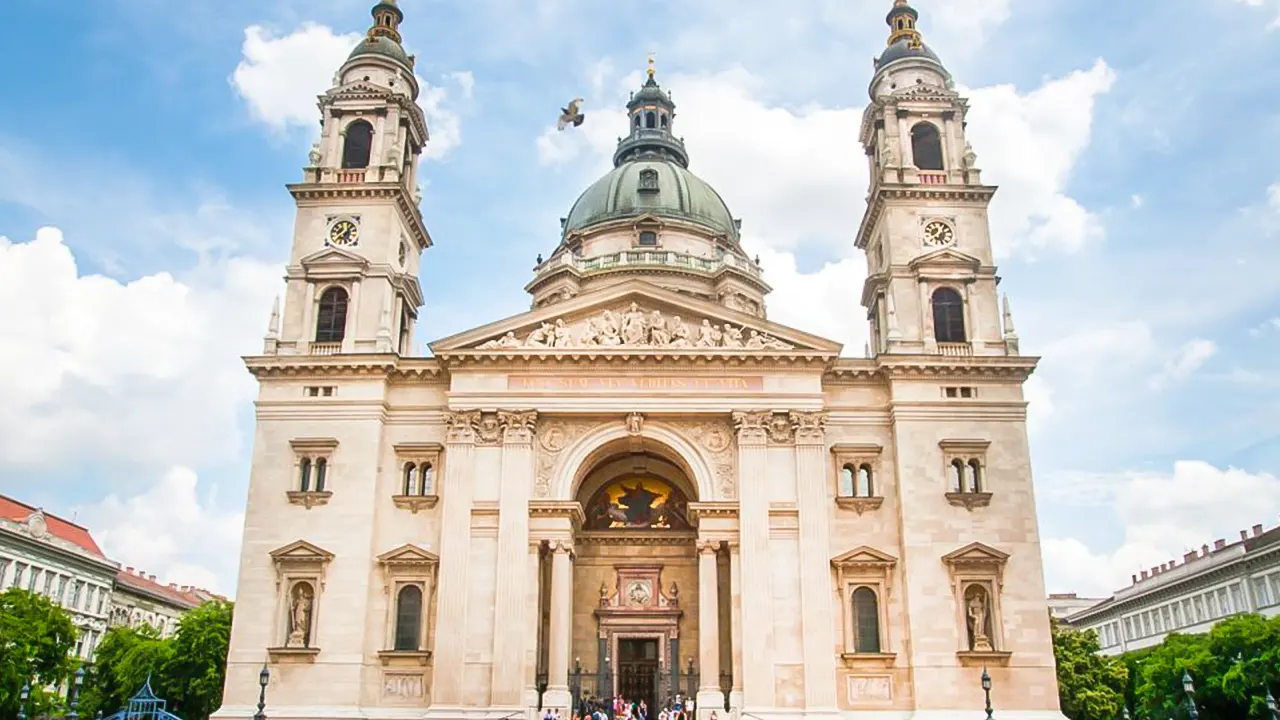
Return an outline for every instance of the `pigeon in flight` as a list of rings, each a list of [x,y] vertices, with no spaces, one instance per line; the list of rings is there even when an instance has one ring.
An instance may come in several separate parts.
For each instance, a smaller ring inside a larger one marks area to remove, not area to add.
[[[583,123],[585,116],[579,111],[583,102],[583,98],[575,98],[569,103],[567,107],[563,108],[557,124],[557,129],[562,131],[571,124],[575,127],[579,126]]]

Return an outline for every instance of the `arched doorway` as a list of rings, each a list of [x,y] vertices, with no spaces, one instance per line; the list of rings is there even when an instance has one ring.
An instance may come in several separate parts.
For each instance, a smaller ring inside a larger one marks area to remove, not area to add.
[[[690,517],[689,504],[698,500],[696,488],[681,456],[662,443],[634,436],[608,443],[592,453],[580,470],[575,497],[583,512],[583,523],[575,535],[572,654],[573,664],[572,693],[579,702],[606,701],[617,696],[649,707],[651,717],[678,694],[684,697],[697,692],[695,657],[698,653],[698,560],[695,547],[697,534]]]

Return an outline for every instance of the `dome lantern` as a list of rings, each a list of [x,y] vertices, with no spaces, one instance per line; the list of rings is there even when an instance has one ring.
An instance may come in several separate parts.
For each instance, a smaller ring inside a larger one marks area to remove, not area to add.
[[[658,157],[678,163],[687,168],[689,160],[683,141],[675,137],[672,132],[675,115],[675,106],[668,93],[664,91],[656,80],[656,71],[653,56],[649,55],[646,79],[639,91],[633,92],[627,104],[629,131],[628,135],[620,140],[614,155],[614,166],[618,167],[632,159]]]

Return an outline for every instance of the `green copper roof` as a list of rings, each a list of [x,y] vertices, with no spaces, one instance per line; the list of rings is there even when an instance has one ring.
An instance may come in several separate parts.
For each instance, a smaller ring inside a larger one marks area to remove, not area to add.
[[[711,231],[736,240],[738,236],[736,224],[726,204],[711,186],[677,163],[658,158],[642,159],[624,162],[587,188],[573,205],[564,226],[565,234],[604,222],[649,214],[697,223]],[[641,189],[642,173],[648,180],[645,189]]]
[[[382,55],[396,60],[412,70],[413,65],[407,53],[401,45],[390,38],[385,36],[377,36],[364,38],[352,51],[348,59],[352,59],[358,56],[369,54]]]

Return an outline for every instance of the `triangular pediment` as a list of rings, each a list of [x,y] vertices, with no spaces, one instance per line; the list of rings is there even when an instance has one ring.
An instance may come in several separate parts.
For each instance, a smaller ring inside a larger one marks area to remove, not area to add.
[[[1001,566],[1008,560],[1009,554],[980,542],[973,542],[943,556],[943,561],[949,565],[956,566],[976,566],[980,565]]]
[[[836,557],[831,560],[832,565],[838,567],[871,567],[890,566],[896,563],[896,557],[865,545],[854,548]]]
[[[908,265],[913,269],[918,270],[922,268],[960,270],[971,272],[977,272],[981,266],[981,261],[974,257],[950,247],[929,252],[913,259]]]
[[[296,562],[326,562],[334,558],[334,554],[304,540],[298,540],[270,552],[271,557],[277,562],[285,561]]]
[[[438,556],[418,546],[411,544],[406,544],[377,556],[377,560],[380,564],[389,565],[434,565],[438,563]]]
[[[328,96],[333,99],[356,98],[362,99],[372,96],[388,96],[393,93],[389,88],[380,86],[364,81],[355,81],[329,91]]]
[[[470,353],[512,354],[521,352],[558,353],[606,352],[699,353],[796,353],[838,355],[841,344],[714,303],[667,290],[642,280],[632,280],[438,340],[429,346],[437,357]]]
[[[352,268],[365,268],[368,264],[367,259],[350,251],[334,247],[327,247],[301,258],[300,263],[302,267],[309,270],[322,268],[327,270],[331,267]]]

